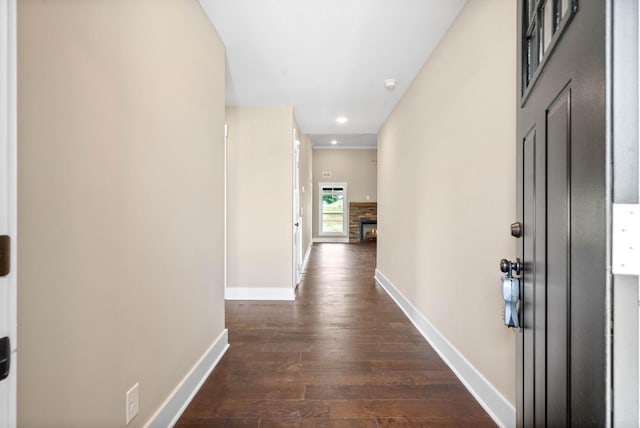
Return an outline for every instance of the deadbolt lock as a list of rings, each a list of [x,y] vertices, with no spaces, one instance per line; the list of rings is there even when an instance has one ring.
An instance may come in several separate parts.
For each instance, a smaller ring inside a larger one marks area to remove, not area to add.
[[[510,226],[511,235],[516,238],[518,238],[522,237],[523,233],[523,228],[522,223],[518,222],[513,222]]]

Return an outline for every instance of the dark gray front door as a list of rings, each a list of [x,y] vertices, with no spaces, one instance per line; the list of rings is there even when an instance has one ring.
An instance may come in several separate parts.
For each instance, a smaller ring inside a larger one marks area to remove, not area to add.
[[[522,278],[522,317],[524,327],[518,335],[518,426],[603,426],[606,421],[606,211],[605,206],[606,156],[606,84],[605,37],[606,5],[604,0],[519,0],[520,68],[517,124],[518,140],[518,220],[523,223],[523,236],[519,239],[518,256],[524,263]]]

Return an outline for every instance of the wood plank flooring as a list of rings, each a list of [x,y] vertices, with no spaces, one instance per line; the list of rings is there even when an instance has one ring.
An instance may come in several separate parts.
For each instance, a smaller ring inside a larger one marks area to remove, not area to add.
[[[230,348],[177,423],[176,427],[329,427],[334,428],[496,426],[486,413],[373,278],[375,266],[375,244],[315,244],[295,302],[226,302],[226,316]]]

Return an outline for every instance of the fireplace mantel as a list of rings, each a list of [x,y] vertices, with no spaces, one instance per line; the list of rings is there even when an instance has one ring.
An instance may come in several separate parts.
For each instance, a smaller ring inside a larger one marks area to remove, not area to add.
[[[376,207],[377,209],[377,202],[351,202],[350,205],[350,207]]]

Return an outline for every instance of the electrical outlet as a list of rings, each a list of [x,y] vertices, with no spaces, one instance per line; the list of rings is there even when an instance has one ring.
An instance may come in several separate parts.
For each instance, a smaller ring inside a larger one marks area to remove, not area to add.
[[[134,417],[138,414],[139,410],[139,383],[135,383],[126,393],[126,425],[128,425]]]

